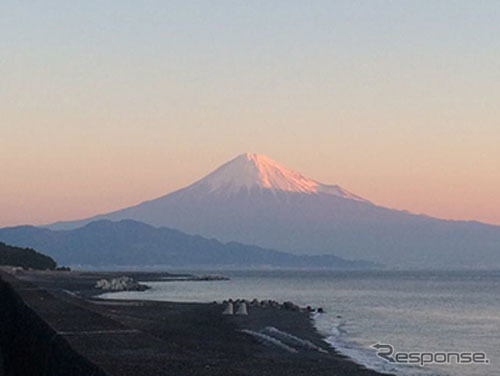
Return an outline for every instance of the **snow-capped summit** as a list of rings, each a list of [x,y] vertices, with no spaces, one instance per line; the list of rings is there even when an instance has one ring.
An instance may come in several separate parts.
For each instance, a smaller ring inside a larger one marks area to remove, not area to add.
[[[356,200],[363,200],[362,198],[351,193],[337,185],[326,185],[306,177],[299,173],[287,168],[265,155],[252,153],[244,153],[224,164],[202,179],[193,184],[190,188],[196,188],[202,186],[208,187],[210,192],[215,192],[236,193],[245,188],[250,191],[255,188],[274,191],[297,192],[297,193],[314,194],[323,193]]]
[[[164,226],[226,242],[236,242],[303,254],[333,254],[350,259],[361,259],[394,265],[417,266],[467,266],[483,263],[489,267],[500,264],[500,227],[468,222],[447,221],[378,206],[351,193],[336,185],[327,185],[306,177],[283,166],[265,155],[246,153],[231,160],[195,183],[152,200],[119,210],[76,221],[55,223],[49,227],[55,229],[74,229],[96,220],[108,219],[114,221],[131,219],[155,226]],[[194,236],[192,246],[202,253],[207,250]],[[165,258],[165,263],[176,263],[177,257]],[[138,236],[135,241],[143,248],[145,240]],[[214,257],[210,252],[204,257]]]

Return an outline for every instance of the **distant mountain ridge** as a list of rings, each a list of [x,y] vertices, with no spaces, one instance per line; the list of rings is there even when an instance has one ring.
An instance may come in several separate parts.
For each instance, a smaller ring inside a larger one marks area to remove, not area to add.
[[[21,246],[34,247],[55,258],[60,264],[101,266],[106,265],[135,265],[139,266],[156,265],[166,265],[183,267],[196,266],[207,266],[270,267],[362,269],[373,266],[372,262],[350,261],[331,255],[321,256],[299,256],[286,253],[233,242],[225,244],[216,240],[194,235],[188,235],[176,230],[165,228],[158,228],[132,220],[123,220],[116,222],[100,220],[76,229],[57,231],[29,226],[22,226],[0,229],[0,240]]]
[[[345,258],[367,260],[388,265],[418,267],[438,266],[451,267],[500,267],[500,227],[476,222],[444,220],[379,206],[337,185],[323,184],[284,167],[267,156],[245,153],[224,164],[210,174],[189,186],[153,200],[113,212],[78,221],[62,222],[47,226],[52,229],[71,229],[99,219],[108,219],[112,220],[131,219],[157,226],[175,228],[190,234],[198,234],[225,242],[234,241],[299,254],[334,254]]]

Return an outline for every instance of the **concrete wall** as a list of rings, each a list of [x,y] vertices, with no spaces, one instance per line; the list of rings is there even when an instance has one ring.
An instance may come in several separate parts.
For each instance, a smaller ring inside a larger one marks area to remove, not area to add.
[[[25,302],[20,296],[19,291],[37,290],[36,286],[16,279],[3,272],[0,275],[0,345],[4,366],[4,375],[9,376],[103,376],[107,375],[74,350],[63,338],[29,307],[29,302]]]

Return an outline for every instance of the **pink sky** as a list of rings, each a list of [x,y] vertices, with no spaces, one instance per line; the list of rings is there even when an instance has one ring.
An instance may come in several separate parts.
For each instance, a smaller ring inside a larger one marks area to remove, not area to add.
[[[498,2],[438,2],[385,2],[383,8],[375,2],[222,2],[216,3],[165,2],[153,11],[139,2],[85,2],[78,5],[56,0],[51,6],[14,2],[0,5],[0,40],[2,44],[2,89],[0,95],[0,226],[43,223],[85,217],[139,203],[187,185],[238,154],[249,151],[266,154],[286,166],[316,180],[339,185],[378,204],[444,218],[477,220],[500,225],[500,55],[499,42],[500,6]]]
[[[120,208],[159,196],[186,185],[201,177],[237,154],[200,148],[197,154],[187,150],[170,150],[152,142],[147,149],[144,145],[130,145],[108,149],[105,143],[81,149],[64,145],[60,148],[48,144],[43,154],[38,150],[27,151],[25,157],[5,158],[5,150],[2,151],[2,161],[7,161],[3,174],[7,178],[0,188],[0,225],[41,224],[59,220],[80,218]],[[401,158],[392,158],[390,150],[361,151],[348,155],[347,150],[331,152],[311,152],[304,149],[291,153],[287,150],[280,150],[277,156],[267,153],[285,165],[321,182],[338,184],[380,205],[423,213],[443,218],[468,219],[500,224],[500,199],[496,193],[500,183],[495,164],[476,161],[477,169],[472,161],[465,160],[458,163],[449,155],[442,153],[439,166],[430,158],[415,157],[415,151],[409,146]]]

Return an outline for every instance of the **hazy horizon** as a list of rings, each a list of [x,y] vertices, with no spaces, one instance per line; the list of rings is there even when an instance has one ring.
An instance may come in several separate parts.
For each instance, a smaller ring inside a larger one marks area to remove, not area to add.
[[[60,1],[33,4],[8,0],[0,4],[0,39],[3,49],[0,109],[2,113],[0,159],[2,182],[0,189],[0,227],[22,224],[41,224],[88,217],[153,199],[190,184],[239,154],[250,151],[265,154],[289,168],[322,183],[337,184],[377,204],[447,219],[475,220],[500,225],[500,147],[499,43],[500,3],[493,1],[405,1],[271,2],[257,1],[173,2],[88,1],[76,4]]]

